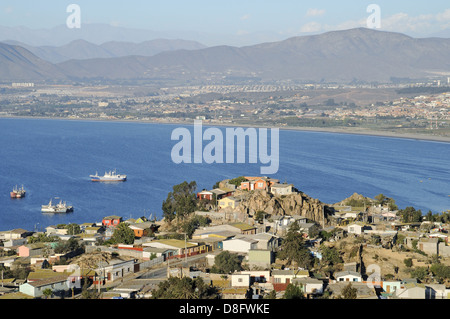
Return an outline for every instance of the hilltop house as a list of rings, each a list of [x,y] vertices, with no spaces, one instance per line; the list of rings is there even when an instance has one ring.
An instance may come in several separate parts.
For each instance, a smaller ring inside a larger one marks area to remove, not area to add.
[[[7,240],[16,239],[25,238],[31,235],[32,233],[26,230],[22,229],[18,228],[20,229],[15,229],[7,231],[4,231],[0,232],[0,240]]]
[[[112,215],[110,216],[104,217],[102,221],[102,225],[106,226],[107,227],[115,227],[120,224],[123,220],[122,217],[114,215]]]
[[[248,258],[247,262],[250,267],[255,267],[259,268],[270,269],[271,264],[274,262],[274,254],[271,250],[257,249],[252,249],[248,251]]]
[[[66,293],[70,288],[67,282],[68,276],[59,274],[59,275],[53,277],[48,279],[44,279],[36,281],[30,282],[25,283],[19,286],[19,292],[35,298],[38,298],[44,296],[44,292],[47,288],[57,295],[62,295]]]
[[[197,243],[189,242],[185,242],[184,240],[170,239],[162,239],[160,240],[156,240],[143,244],[143,246],[149,247],[169,249],[175,251],[175,255],[169,257],[184,257],[185,255],[189,256],[207,252],[208,249],[206,245],[202,245]]]
[[[309,277],[309,272],[306,270],[295,270],[291,269],[293,270],[273,270],[272,272],[272,276],[271,280],[275,291],[284,291],[290,283],[292,283],[295,278],[298,278]]]
[[[273,185],[279,182],[279,180],[273,179],[266,177],[247,177],[246,175],[246,181],[241,182],[240,187],[241,190],[264,190],[269,191]]]
[[[294,190],[294,185],[292,184],[280,184],[276,183],[278,184],[273,184],[270,188],[270,192],[274,195],[280,196],[289,195],[295,193]]]
[[[362,282],[362,278],[360,273],[353,271],[342,271],[340,272],[336,272],[335,275],[336,281],[340,282],[344,281],[357,282]]]
[[[308,295],[319,295],[323,294],[324,282],[321,280],[315,278],[305,277],[301,277],[299,278],[294,278],[292,281],[293,284],[298,284],[302,286],[303,288],[303,292]]]
[[[151,229],[153,225],[153,223],[148,221],[144,222],[142,222],[130,224],[129,227],[134,231],[135,237],[140,238],[146,236],[151,233]]]
[[[229,240],[223,241],[222,246],[222,250],[227,251],[238,253],[247,253],[252,249],[257,249],[257,247],[258,241],[256,240],[244,237],[239,237],[241,238],[234,238]]]
[[[48,245],[47,245],[43,243],[37,243],[33,244],[30,244],[19,246],[17,250],[17,253],[19,257],[26,257],[41,256],[46,252]]]
[[[219,209],[223,209],[227,208],[236,209],[239,205],[242,200],[241,198],[236,197],[232,196],[228,196],[221,199],[218,202]]]

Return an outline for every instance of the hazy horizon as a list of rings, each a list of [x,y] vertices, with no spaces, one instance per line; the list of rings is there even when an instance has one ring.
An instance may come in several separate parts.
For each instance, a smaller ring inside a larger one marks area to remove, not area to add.
[[[434,1],[430,3],[419,1],[397,1],[393,3],[386,1],[341,1],[337,3],[331,0],[315,1],[301,1],[285,0],[280,2],[247,0],[248,1],[211,2],[200,0],[188,2],[174,0],[161,2],[134,0],[126,3],[122,1],[76,1],[80,9],[80,28],[67,28],[66,21],[72,13],[66,11],[73,1],[63,1],[45,0],[38,3],[29,0],[19,1],[4,0],[0,6],[0,41],[11,40],[23,42],[32,45],[64,45],[76,39],[81,39],[98,44],[110,41],[142,42],[159,38],[197,41],[207,46],[225,45],[243,46],[266,42],[280,41],[291,37],[324,33],[329,31],[344,30],[367,26],[367,19],[375,12],[368,9],[373,4],[379,8],[380,25],[375,28],[381,31],[398,32],[414,37],[450,37],[450,5],[445,1]],[[98,30],[92,31],[95,26]]]

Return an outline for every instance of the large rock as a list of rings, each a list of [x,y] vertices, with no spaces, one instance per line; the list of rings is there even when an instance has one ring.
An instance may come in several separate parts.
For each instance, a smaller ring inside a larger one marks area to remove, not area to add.
[[[328,210],[326,206],[318,200],[310,197],[300,192],[283,196],[275,196],[263,190],[257,190],[253,191],[240,191],[234,196],[242,196],[243,199],[237,209],[251,215],[259,211],[263,211],[268,214],[273,215],[300,215],[318,223],[322,223],[325,216],[325,223],[327,223]]]

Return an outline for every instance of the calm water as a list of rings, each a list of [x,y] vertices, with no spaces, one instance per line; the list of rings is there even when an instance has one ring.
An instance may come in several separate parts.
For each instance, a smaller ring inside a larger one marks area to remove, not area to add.
[[[176,142],[171,140],[171,132],[178,126],[156,124],[25,119],[0,119],[0,231],[18,228],[42,230],[50,225],[101,221],[104,216],[115,214],[128,218],[153,215],[161,218],[161,204],[174,185],[186,181],[196,180],[199,190],[212,187],[216,181],[243,175],[260,175],[260,164],[174,164],[169,153]],[[312,132],[280,131],[280,169],[274,177],[293,184],[305,193],[326,203],[335,203],[357,192],[370,197],[382,193],[395,199],[400,208],[412,206],[423,211],[441,212],[450,208],[450,144],[446,143],[354,135]],[[58,215],[48,215],[40,213],[40,206],[47,203],[53,197],[59,197],[75,207],[74,213]],[[128,175],[128,182],[115,184],[93,183],[88,176],[98,171],[100,175],[111,168]],[[9,199],[9,191],[16,185],[24,185],[27,191],[27,198],[15,200]]]

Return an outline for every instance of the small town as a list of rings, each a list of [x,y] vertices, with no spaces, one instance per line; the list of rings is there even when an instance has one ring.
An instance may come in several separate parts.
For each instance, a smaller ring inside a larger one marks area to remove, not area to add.
[[[311,84],[297,85],[276,83],[269,85],[210,85],[161,88],[111,85],[106,86],[86,85],[46,85],[31,83],[13,83],[0,85],[0,117],[37,117],[79,120],[125,121],[147,121],[157,123],[179,123],[190,122],[194,119],[200,119],[212,125],[258,125],[294,128],[305,127],[374,130],[382,132],[415,133],[449,137],[450,89],[439,81],[406,85],[377,86],[361,85],[321,85]]]
[[[273,299],[450,299],[450,247],[448,243],[448,231],[450,227],[450,211],[440,213],[422,212],[412,207],[399,209],[393,199],[380,194],[372,199],[356,193],[338,203],[325,204],[298,190],[295,185],[264,176],[242,176],[215,182],[211,189],[198,190],[195,180],[175,185],[162,204],[162,216],[160,220],[147,215],[136,219],[113,215],[106,216],[100,221],[88,221],[82,224],[48,225],[43,232],[14,229],[0,232],[0,262],[1,276],[0,299]]]

